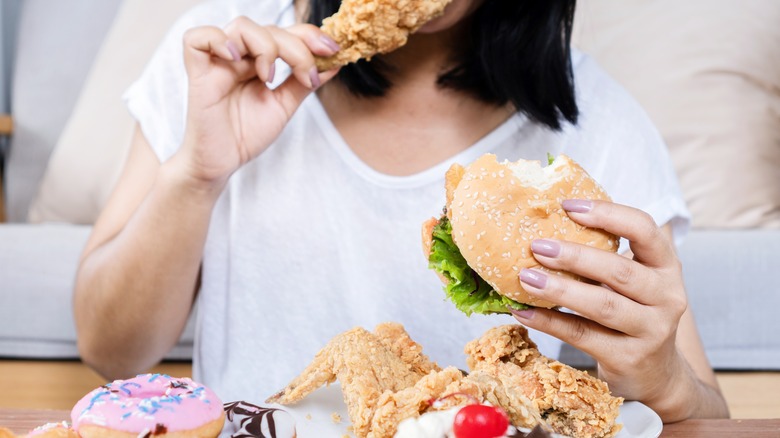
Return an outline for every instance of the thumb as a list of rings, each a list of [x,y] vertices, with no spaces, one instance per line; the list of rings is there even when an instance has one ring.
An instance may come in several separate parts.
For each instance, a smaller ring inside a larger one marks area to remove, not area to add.
[[[298,107],[303,100],[313,91],[318,87],[311,88],[307,85],[300,82],[294,75],[291,75],[273,91],[277,99],[288,114],[292,114]],[[335,77],[339,70],[337,69],[330,70],[318,73],[312,73],[317,75],[320,86]]]

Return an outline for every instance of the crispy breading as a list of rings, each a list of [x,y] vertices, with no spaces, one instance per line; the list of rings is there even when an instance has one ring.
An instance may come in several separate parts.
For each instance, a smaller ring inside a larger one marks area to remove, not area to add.
[[[463,381],[475,385],[481,390],[481,399],[495,406],[501,406],[510,418],[511,423],[517,427],[533,428],[536,424],[543,424],[542,413],[533,401],[533,395],[542,392],[541,387],[533,374],[523,371],[515,373],[504,372],[499,369],[507,364],[485,364],[467,376]]]
[[[505,325],[488,330],[481,338],[467,344],[465,351],[469,356],[467,363],[472,370],[484,372],[504,382],[516,382],[504,386],[516,388],[531,400],[535,409],[555,432],[573,437],[598,438],[614,436],[623,426],[615,423],[623,399],[611,395],[606,383],[586,373],[541,355],[529,337],[526,329],[519,325]],[[517,382],[517,376],[530,374],[534,377]],[[513,421],[522,420],[515,418],[509,415]]]
[[[441,369],[437,364],[433,362],[422,352],[423,347],[412,339],[401,324],[389,322],[377,325],[374,331],[375,336],[394,354],[398,356],[402,361],[410,366],[411,371],[421,376],[425,375],[433,371],[437,371]]]
[[[331,57],[316,57],[316,64],[320,72],[348,64],[362,58],[369,59],[376,54],[389,52],[406,44],[408,36],[428,21],[442,14],[445,7],[451,0],[343,0],[339,9],[333,16],[324,19],[321,29],[339,44],[341,50]]]
[[[369,437],[391,437],[395,434],[398,425],[403,419],[417,417],[431,407],[431,399],[436,399],[461,381],[463,375],[461,371],[454,367],[449,367],[439,371],[434,371],[423,377],[411,387],[396,392],[388,391],[382,394],[372,418]],[[463,404],[463,402],[450,405],[452,406]]]

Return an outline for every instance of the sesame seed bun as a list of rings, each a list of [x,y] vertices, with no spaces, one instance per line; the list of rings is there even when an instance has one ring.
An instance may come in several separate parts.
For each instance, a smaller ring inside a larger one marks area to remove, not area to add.
[[[571,220],[561,206],[562,201],[568,199],[610,200],[609,196],[584,169],[565,155],[558,156],[553,163],[543,168],[538,161],[523,160],[499,163],[494,155],[487,153],[465,168],[456,165],[448,171],[446,178],[447,200],[447,215],[451,223],[453,240],[470,267],[499,293],[518,302],[538,307],[554,307],[553,303],[533,299],[522,287],[518,276],[522,268],[540,269],[551,275],[579,278],[569,273],[551,270],[540,265],[533,256],[530,246],[534,239],[555,239],[571,241],[614,252],[618,249],[619,238],[602,230],[586,228]],[[431,230],[432,224],[428,220],[422,228]],[[424,243],[424,250],[430,252],[430,243]],[[430,230],[426,239],[431,240]]]

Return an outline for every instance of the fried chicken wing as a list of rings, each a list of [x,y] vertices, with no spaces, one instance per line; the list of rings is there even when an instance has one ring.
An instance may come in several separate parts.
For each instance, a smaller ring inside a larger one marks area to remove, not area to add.
[[[360,437],[369,436],[370,426],[380,398],[386,391],[395,392],[414,386],[424,375],[431,371],[439,371],[439,367],[422,354],[422,348],[414,342],[399,324],[387,323],[378,325],[375,334],[359,327],[336,336],[316,355],[312,363],[284,389],[266,400],[266,403],[293,404],[301,400],[321,386],[329,384],[338,379],[341,384],[344,398],[355,434]]]
[[[431,19],[440,15],[451,0],[343,0],[337,13],[323,20],[322,30],[338,43],[341,50],[332,57],[316,57],[316,65],[321,72],[364,58],[369,59],[376,54],[389,52],[404,45],[409,35]]]

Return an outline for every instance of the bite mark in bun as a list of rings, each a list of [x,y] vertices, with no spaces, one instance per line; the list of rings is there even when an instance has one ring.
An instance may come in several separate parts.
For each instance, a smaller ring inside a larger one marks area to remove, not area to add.
[[[468,315],[472,314],[509,313],[508,307],[523,309],[529,306],[550,308],[555,304],[533,298],[523,289],[518,276],[522,268],[538,269],[550,274],[580,279],[571,273],[545,268],[536,261],[530,247],[532,240],[545,238],[571,241],[613,252],[618,248],[619,238],[602,230],[584,227],[571,220],[561,206],[562,201],[569,199],[611,200],[606,192],[587,173],[582,167],[565,155],[560,155],[543,168],[538,161],[524,160],[498,162],[495,155],[487,153],[465,168],[455,163],[445,175],[446,205],[442,217],[429,219],[423,225],[423,248],[429,260],[429,267],[435,270],[445,284],[446,294],[459,309]]]

